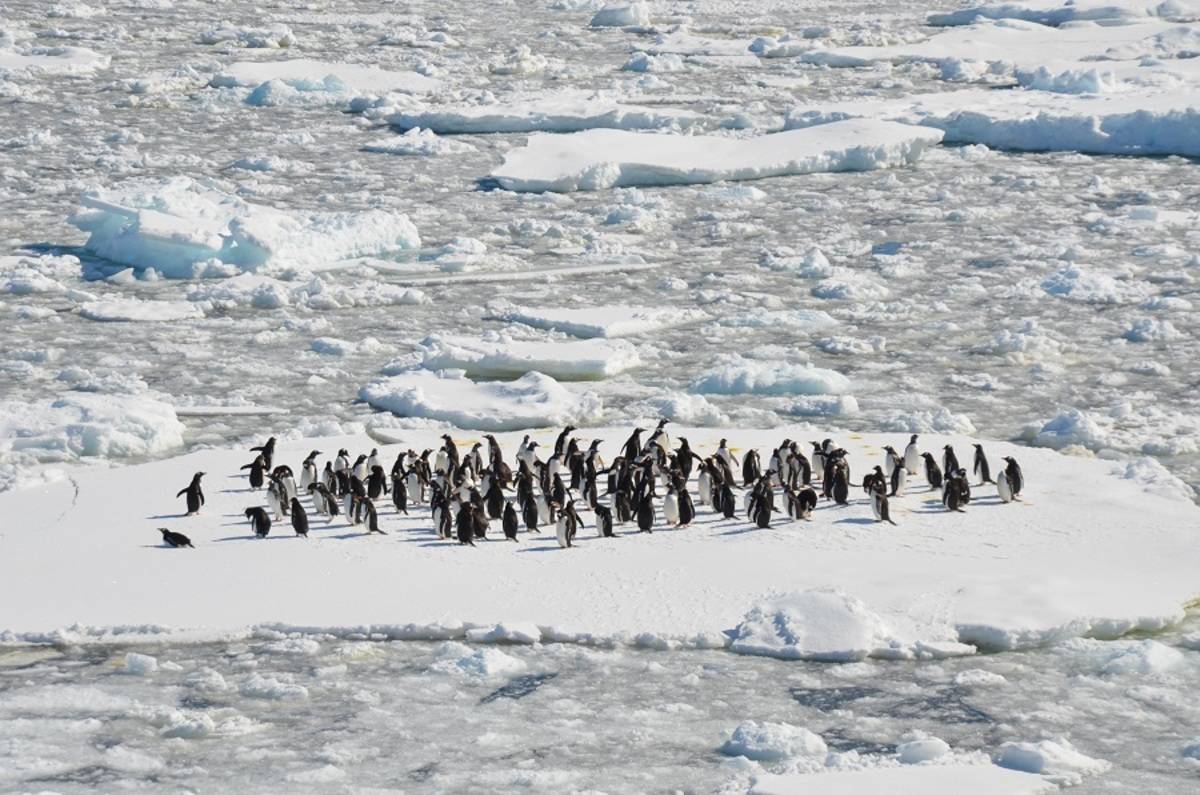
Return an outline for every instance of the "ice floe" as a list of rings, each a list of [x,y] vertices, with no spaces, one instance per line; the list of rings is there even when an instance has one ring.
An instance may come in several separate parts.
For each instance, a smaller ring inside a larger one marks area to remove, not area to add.
[[[481,339],[456,335],[431,335],[419,343],[417,353],[421,366],[431,370],[463,369],[469,377],[496,378],[517,377],[531,371],[537,371],[559,380],[587,380],[607,378],[640,365],[640,358],[634,346],[626,341],[597,339],[569,340],[515,339],[509,336],[493,333]]]
[[[510,322],[517,322],[539,329],[559,331],[573,336],[585,338],[611,338],[641,335],[698,322],[710,316],[698,308],[650,307],[631,305],[560,308],[536,307],[522,307],[505,304],[498,304],[490,308],[494,317]]]
[[[55,75],[89,75],[99,70],[107,68],[110,62],[109,56],[98,53],[88,48],[71,46],[49,47],[36,47],[20,50],[5,46],[0,36],[0,76],[11,76],[16,73]]]
[[[201,318],[205,315],[200,307],[196,303],[176,301],[151,301],[134,298],[123,298],[106,300],[85,302],[79,306],[80,314],[90,320],[105,322],[168,322]]]
[[[970,24],[980,19],[1020,19],[1048,25],[1058,25],[1078,21],[1093,21],[1132,20],[1159,17],[1193,19],[1200,18],[1200,5],[1193,0],[1013,0],[1006,2],[981,3],[950,11],[933,13],[928,16],[928,24],[946,26]]]
[[[756,777],[750,791],[751,795],[855,795],[868,792],[884,792],[908,795],[955,795],[968,792],[974,795],[1047,795],[1058,790],[1056,784],[1040,776],[987,764],[938,764],[873,768],[845,771],[831,770],[825,773],[793,775],[765,774]]]
[[[90,235],[84,247],[96,256],[140,268],[152,268],[166,277],[189,278],[204,274],[214,262],[220,272],[220,266],[231,266],[233,270],[272,271],[329,267],[349,258],[394,253],[420,245],[418,232],[406,215],[373,209],[356,213],[303,212],[278,209],[251,203],[185,177],[135,180],[113,188],[85,192],[70,222]]]
[[[491,176],[507,190],[569,192],[627,186],[689,184],[835,171],[861,171],[905,165],[915,162],[925,149],[940,142],[942,134],[927,128],[868,120],[854,120],[750,138],[703,135],[685,136],[594,129],[568,136],[534,135],[523,148],[511,150]]]
[[[363,145],[363,151],[408,156],[437,156],[475,151],[475,147],[467,143],[439,136],[431,130],[415,127],[400,135],[376,139]]]
[[[397,72],[385,70],[375,66],[344,63],[333,63],[309,59],[291,59],[287,60],[235,62],[223,68],[209,83],[215,87],[261,87],[275,81],[301,92],[322,92],[340,96],[363,95],[383,95],[391,92],[426,93],[437,90],[441,84],[438,80],[415,72]]]
[[[691,385],[692,391],[703,394],[817,395],[837,395],[847,393],[851,387],[850,379],[836,371],[807,364],[791,364],[772,361],[762,361],[736,356],[701,374]]]
[[[606,4],[594,14],[590,22],[591,27],[611,27],[644,26],[650,23],[648,4],[640,0],[629,3],[610,3]]]
[[[166,454],[183,446],[183,427],[170,404],[149,396],[111,395],[82,392],[72,392],[42,403],[0,401],[0,451],[23,452],[48,460],[88,457],[117,458]]]

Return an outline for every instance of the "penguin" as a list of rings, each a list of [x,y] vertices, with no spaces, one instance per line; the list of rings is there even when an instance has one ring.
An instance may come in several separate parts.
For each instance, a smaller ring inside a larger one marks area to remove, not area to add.
[[[840,466],[835,466],[833,470],[833,487],[832,492],[835,502],[840,505],[846,505],[848,501],[849,480],[848,475],[848,468],[839,462]]]
[[[817,505],[818,499],[816,491],[810,487],[806,487],[795,494],[793,518],[811,521],[813,511]]]
[[[637,506],[636,513],[637,523],[641,531],[652,533],[655,519],[655,510],[653,502],[653,496],[648,492],[646,492]]]
[[[874,490],[872,498],[872,505],[874,514],[877,521],[886,522],[895,526],[896,524],[890,517],[888,498],[886,494],[879,490]]]
[[[713,491],[713,480],[710,459],[706,459],[702,461],[698,477],[698,483],[699,501],[701,505],[710,505]]]
[[[387,477],[383,467],[377,464],[370,467],[367,483],[367,494],[372,500],[378,499],[381,494],[388,494]]]
[[[177,493],[176,498],[186,495],[187,513],[188,516],[197,514],[205,502],[204,496],[201,485],[201,479],[207,473],[201,472],[197,472],[189,485]]]
[[[446,472],[451,473],[459,469],[460,463],[460,458],[457,446],[449,434],[443,434],[441,438],[443,439],[444,443],[442,450],[446,453],[447,465]]]
[[[723,482],[720,487],[720,493],[721,511],[725,519],[732,519],[736,518],[736,502],[731,488],[727,482]]]
[[[944,482],[942,501],[947,510],[957,512],[963,512],[961,505],[961,490],[957,482],[958,478],[957,474],[947,476]]]
[[[320,514],[328,519],[339,514],[338,504],[336,499],[328,488],[322,483],[317,483],[309,485],[309,491],[314,504]]]
[[[635,429],[623,447],[623,455],[627,461],[632,461],[640,456],[641,450],[641,435],[645,430],[639,427]]]
[[[613,518],[611,509],[603,505],[598,505],[593,508],[594,511],[597,529],[601,537],[608,538],[614,537],[613,526]]]
[[[513,503],[509,500],[505,505],[503,512],[502,521],[503,531],[506,538],[511,541],[518,542],[517,534],[519,525],[517,515]]]
[[[381,466],[381,462],[379,458],[378,449],[373,447],[367,458],[366,467],[368,472],[372,471],[377,466]]]
[[[908,444],[905,448],[903,455],[904,466],[908,475],[915,475],[919,473],[921,464],[921,453],[918,446],[918,435],[913,433]]]
[[[773,506],[773,497],[769,481],[764,487],[756,487],[751,503],[752,518],[759,529],[769,529],[772,516]]]
[[[315,458],[322,453],[314,449],[303,461],[299,487],[303,491],[307,491],[309,486],[318,481],[318,470],[315,462]]]
[[[734,457],[727,447],[727,439],[722,438],[719,443],[719,446],[716,452],[716,457],[724,463],[731,470],[736,464]]]
[[[973,473],[980,478],[980,484],[992,483],[993,481],[990,475],[990,467],[985,453],[982,444],[976,443],[974,446],[975,450],[974,454]]]
[[[270,471],[273,467],[273,460],[276,443],[276,438],[272,436],[268,440],[263,446],[249,448],[251,452],[258,452],[262,455],[265,465],[265,470]]]
[[[1024,485],[1023,473],[1018,463],[1014,458],[1005,456],[1003,459],[1007,464],[1004,471],[1013,500],[1018,499]]]
[[[246,470],[250,470],[249,481],[251,488],[256,489],[262,488],[264,481],[264,473],[266,469],[266,461],[263,455],[259,454],[252,463],[242,466],[239,471]]]
[[[284,502],[284,506],[290,506],[290,501],[298,496],[298,492],[293,474],[291,468],[285,465],[282,465],[274,469],[271,476],[273,480],[278,480],[283,490]],[[284,514],[288,513],[288,508],[285,507]]]
[[[959,463],[952,445],[946,444],[943,449],[942,470],[948,478],[951,472],[955,472],[960,468]]]
[[[671,525],[678,525],[680,521],[680,517],[678,496],[676,491],[672,485],[668,490],[663,502],[663,513],[666,524]]]
[[[890,481],[895,468],[899,465],[901,460],[894,448],[889,445],[884,447],[885,455],[884,454],[883,470],[885,477]]]
[[[168,530],[167,528],[158,528],[162,535],[162,540],[168,545],[173,548],[194,548],[190,540],[186,535]]]
[[[619,524],[625,524],[633,519],[634,511],[632,502],[629,493],[623,490],[617,492],[614,496],[614,508],[616,512],[616,519]]]
[[[761,467],[759,455],[757,450],[751,449],[744,456],[742,464],[743,486],[748,487],[757,481],[761,475]]]
[[[354,477],[361,481],[366,481],[369,475],[369,471],[367,467],[367,455],[360,454],[355,460],[353,464],[350,468],[350,474]]]
[[[363,498],[360,503],[360,509],[363,513],[363,518],[368,530],[368,534],[375,534],[388,535],[379,528],[377,513],[374,503],[370,498]]]
[[[402,476],[397,476],[393,478],[392,489],[392,500],[398,514],[408,515],[407,503],[408,499],[408,493],[406,483],[406,479]]]
[[[809,443],[813,446],[812,465],[814,471],[820,473],[823,477],[825,470],[825,457],[823,447],[817,442],[814,441]]]
[[[941,488],[943,479],[941,470],[939,468],[937,463],[932,454],[927,452],[921,454],[924,461],[926,479],[931,489],[937,489]]]
[[[556,534],[560,547],[571,547],[580,525],[580,521],[575,509],[573,500],[566,503],[562,508],[556,528]]]
[[[285,498],[282,485],[276,480],[272,478],[267,490],[267,504],[273,514],[276,521],[280,521],[286,513],[283,508]]]
[[[497,479],[493,476],[484,497],[488,517],[492,519],[497,519],[501,518],[504,512],[505,500],[503,492]]]
[[[297,498],[293,498],[291,502],[291,522],[296,535],[302,537],[307,538],[309,528],[307,515],[301,503]]]
[[[471,515],[474,508],[469,503],[461,505],[456,521],[456,533],[459,544],[464,545],[475,546],[474,539],[474,523]]]
[[[1010,503],[1013,499],[1013,494],[1010,486],[1006,469],[1001,469],[998,474],[996,480],[997,491],[1000,499],[1003,503]]]
[[[245,509],[245,517],[250,520],[256,536],[259,538],[264,538],[269,534],[272,522],[268,513],[261,507],[258,506]]]
[[[522,516],[527,532],[540,533],[539,527],[539,513],[536,502],[531,498],[522,505]]]
[[[892,471],[889,496],[902,496],[907,482],[907,465],[902,460],[898,460]]]
[[[557,438],[555,443],[554,452],[554,456],[560,456],[565,452],[568,440],[572,432],[576,430],[575,426],[571,425],[567,425]]]
[[[961,467],[956,473],[955,481],[959,491],[959,501],[961,505],[965,505],[969,503],[971,499],[971,492],[966,470]]]
[[[691,497],[686,488],[682,488],[677,492],[679,516],[678,527],[686,527],[690,525],[695,517],[695,508]]]

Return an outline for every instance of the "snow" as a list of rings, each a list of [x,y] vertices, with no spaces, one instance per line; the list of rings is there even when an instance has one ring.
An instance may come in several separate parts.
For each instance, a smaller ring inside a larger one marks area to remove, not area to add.
[[[721,753],[731,756],[742,756],[755,761],[774,762],[797,757],[816,757],[823,761],[828,751],[825,741],[818,735],[804,728],[782,723],[746,721],[736,726],[720,749]]]
[[[595,13],[590,22],[591,27],[610,27],[645,26],[649,24],[649,11],[646,3],[640,0],[630,3],[608,3]]]
[[[942,758],[950,752],[950,747],[945,741],[935,737],[930,737],[911,741],[902,744],[897,747],[897,755],[900,762],[907,765],[916,764],[933,761]]]
[[[229,22],[223,22],[219,25],[203,32],[198,37],[199,43],[210,45],[227,43],[241,47],[261,49],[274,49],[291,47],[297,45],[297,38],[288,26],[281,24],[276,24],[261,28],[239,26]]]
[[[79,306],[80,314],[90,320],[105,322],[126,322],[130,321],[153,322],[171,322],[205,317],[202,309],[192,302],[150,301],[132,298],[99,301],[86,302]]]
[[[816,367],[810,364],[790,364],[773,361],[748,359],[740,356],[734,356],[701,374],[691,385],[692,391],[703,394],[819,395],[838,395],[847,393],[851,387],[851,382],[847,377],[833,370]]]
[[[618,526],[619,539],[598,539],[588,511],[574,550],[559,550],[552,534],[481,542],[474,550],[436,541],[426,507],[413,506],[408,520],[380,502],[380,523],[389,536],[367,536],[339,521],[329,526],[315,518],[307,541],[282,531],[259,543],[240,519],[243,508],[259,501],[236,472],[248,459],[245,450],[210,449],[132,467],[69,469],[66,478],[0,494],[0,515],[28,517],[6,527],[0,567],[0,630],[14,639],[106,637],[106,628],[126,627],[110,637],[170,637],[169,629],[192,631],[189,637],[227,637],[255,626],[410,639],[522,640],[702,645],[793,659],[936,658],[971,652],[970,643],[996,650],[1160,628],[1181,619],[1183,605],[1196,597],[1194,572],[1200,563],[1196,505],[1144,491],[1140,482],[1113,477],[1111,461],[1063,456],[1053,451],[986,441],[989,458],[1016,455],[1028,480],[1022,501],[1002,505],[988,487],[977,487],[965,514],[945,512],[915,477],[905,496],[891,500],[896,527],[876,524],[857,487],[845,509],[822,503],[809,523],[775,520],[767,531],[754,529],[743,520],[720,521],[703,505],[692,527],[644,534]],[[454,414],[478,414],[491,425],[509,419],[508,388],[546,390],[553,400],[588,402],[535,375],[511,383],[479,384],[418,370],[377,391],[399,402],[403,384],[428,395],[413,399]],[[387,463],[401,450],[438,448],[441,428],[399,427],[400,444],[386,446],[364,436],[281,440],[275,459],[295,467],[310,450],[378,450]],[[711,455],[720,437],[728,437],[737,456],[750,444],[765,454],[785,436],[823,438],[825,432],[801,427],[763,431],[669,427],[673,438],[686,437],[700,455]],[[849,453],[856,477],[881,457],[883,444],[904,445],[905,435],[834,435]],[[1092,669],[1169,671],[1159,650],[1129,640],[1118,661],[1095,659]],[[187,519],[177,493],[197,470],[206,472],[206,506]],[[190,535],[195,550],[164,550],[155,529],[163,525]],[[603,438],[610,457],[628,435],[627,428],[583,430],[580,439]],[[931,434],[920,437],[924,449],[936,451],[949,442],[966,455],[972,439]],[[261,682],[248,689],[257,698],[288,697],[290,682]],[[524,433],[497,435],[510,460]],[[199,593],[205,599],[146,599],[146,593]],[[539,414],[555,408],[513,400],[512,410]],[[557,427],[531,434],[544,446],[552,447]],[[450,429],[461,450],[480,436]],[[445,588],[445,583],[480,583],[486,598],[475,589]],[[222,588],[209,588],[215,569],[221,570]],[[1154,571],[1154,578],[1129,578],[1129,571]],[[272,573],[272,589],[261,588],[264,572]],[[1086,645],[1064,656],[1092,654]]]
[[[91,190],[81,195],[79,208],[69,221],[89,236],[84,248],[95,255],[137,268],[152,268],[168,278],[191,278],[204,273],[214,263],[237,270],[266,271],[327,267],[349,258],[392,253],[420,246],[418,232],[405,215],[374,209],[357,213],[304,212],[278,209],[251,203],[186,177],[131,180],[116,188]]]
[[[77,457],[112,458],[164,455],[183,446],[183,427],[171,405],[149,396],[113,395],[73,392],[41,403],[27,403],[15,401],[0,401],[0,451],[28,453],[49,460]]]
[[[618,98],[576,90],[509,95],[502,100],[476,104],[438,104],[425,107],[408,107],[383,116],[388,123],[405,130],[418,127],[442,134],[526,133],[538,131],[555,132],[574,132],[599,128],[635,130],[688,126],[701,119],[695,112],[627,103]]]
[[[765,774],[757,777],[750,791],[751,795],[854,795],[871,792],[886,792],[892,795],[956,795],[969,792],[973,795],[1036,795],[1058,791],[1057,787],[1043,777],[989,765],[925,765],[832,772],[813,775],[779,775]]]
[[[928,24],[948,26],[969,24],[979,19],[1019,19],[1049,25],[1061,25],[1068,22],[1126,20],[1160,17],[1194,19],[1200,17],[1200,5],[1193,0],[1017,0],[1009,2],[985,3],[951,11],[929,14]]]
[[[559,331],[573,336],[585,338],[611,338],[644,335],[663,330],[691,324],[710,317],[704,311],[696,308],[648,307],[633,305],[563,308],[516,306],[504,304],[493,307],[493,315],[503,321],[520,323],[540,329]]]
[[[474,382],[459,370],[430,371],[413,369],[365,385],[359,392],[360,399],[373,406],[406,417],[418,417],[452,423],[460,427],[490,431],[499,431],[569,424],[583,425],[597,418],[603,406],[601,398],[592,392],[574,393],[547,375],[534,371],[510,382]]]
[[[246,61],[233,63],[223,68],[210,82],[215,87],[231,87],[236,86],[260,88],[275,81],[299,92],[322,92],[341,96],[382,95],[390,92],[427,93],[437,90],[441,85],[438,80],[413,72],[397,72],[384,70],[372,65],[333,63],[309,59],[290,59],[273,61]]]
[[[431,335],[418,344],[417,354],[426,370],[463,369],[469,377],[496,378],[517,377],[536,370],[558,380],[590,380],[607,378],[638,366],[641,360],[634,346],[626,341],[597,339],[578,340],[516,339],[504,334],[495,334],[483,339],[454,335]]]
[[[996,761],[998,765],[1011,769],[1044,775],[1051,781],[1064,786],[1074,786],[1080,784],[1085,776],[1101,774],[1110,769],[1111,763],[1087,756],[1075,749],[1066,738],[1040,740],[1036,742],[1006,742],[1000,747]]]
[[[474,151],[475,147],[463,142],[440,137],[431,130],[415,127],[398,136],[378,139],[363,145],[363,151],[406,156],[440,156]]]
[[[751,138],[703,135],[687,136],[641,133],[616,130],[590,130],[572,135],[533,135],[523,148],[511,150],[491,176],[507,190],[568,192],[632,186],[693,184],[834,171],[862,171],[913,164],[929,146],[937,144],[943,136],[935,131],[915,126],[868,120],[852,120]]]
[[[125,673],[143,676],[153,673],[158,669],[158,660],[152,656],[133,652],[125,654],[123,669]]]
[[[52,47],[34,47],[23,51],[5,47],[2,36],[0,38],[0,77],[10,78],[25,73],[37,75],[69,75],[86,76],[108,67],[111,59],[107,56],[87,48],[70,46]]]

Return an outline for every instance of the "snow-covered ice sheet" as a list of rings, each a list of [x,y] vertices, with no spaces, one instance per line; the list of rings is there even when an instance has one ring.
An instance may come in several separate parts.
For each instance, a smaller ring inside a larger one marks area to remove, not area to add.
[[[0,77],[6,73],[26,73],[48,75],[89,75],[99,70],[107,68],[110,62],[109,56],[101,54],[89,48],[69,46],[51,47],[35,47],[24,50],[6,48],[0,38]]]
[[[235,62],[225,67],[212,79],[211,84],[216,87],[228,87],[233,86],[256,87],[272,81],[279,81],[298,91],[309,92],[326,92],[334,94],[381,95],[394,91],[409,93],[428,93],[437,90],[441,84],[437,79],[413,72],[388,71],[372,65],[327,62],[310,59],[288,59],[284,60]]]
[[[929,24],[947,26],[970,24],[980,19],[1019,19],[1050,25],[1057,25],[1077,21],[1097,21],[1130,20],[1160,17],[1190,19],[1200,18],[1200,4],[1192,0],[1015,0],[1008,2],[970,4],[960,9],[931,13],[928,17]]]
[[[1000,90],[966,89],[894,99],[848,101],[797,107],[788,116],[786,127],[798,128],[851,118],[880,118],[930,126],[944,131],[946,143],[977,143],[999,149],[1038,151],[1066,150],[1101,154],[1199,156],[1200,148],[1200,89],[1090,95],[1076,95],[1024,89]]]
[[[80,305],[80,314],[91,320],[106,322],[128,322],[133,321],[156,322],[168,322],[201,318],[205,315],[200,306],[191,302],[148,301],[135,298],[122,298],[100,301],[89,301]]]
[[[503,304],[493,308],[492,315],[502,320],[519,323],[546,330],[555,330],[581,338],[611,338],[640,335],[702,321],[709,317],[703,310],[691,308],[646,307],[628,305],[568,308],[522,307]]]
[[[31,454],[40,459],[67,460],[79,457],[110,459],[166,455],[183,447],[183,427],[171,405],[149,395],[112,395],[83,392],[71,392],[54,399],[32,404],[15,401],[0,401],[0,451],[17,451]]]
[[[501,334],[493,334],[482,339],[455,335],[432,335],[419,343],[417,353],[421,366],[431,370],[464,369],[469,377],[508,378],[521,376],[530,371],[537,371],[559,380],[590,380],[610,377],[640,365],[640,357],[632,344],[622,340],[587,339],[583,340],[517,339]]]
[[[597,418],[602,408],[602,399],[593,392],[573,392],[547,375],[532,370],[514,381],[472,381],[460,370],[409,370],[370,383],[360,389],[359,398],[374,407],[402,416],[430,419],[478,430],[498,431],[572,424],[582,425]]]
[[[511,150],[492,175],[507,190],[567,192],[629,186],[678,185],[835,171],[862,171],[913,164],[927,148],[940,142],[942,134],[927,128],[870,120],[851,120],[844,122],[750,138],[715,136],[684,136],[594,129],[572,135],[534,135],[523,148]]]
[[[887,792],[891,795],[1009,795],[1038,795],[1058,791],[1058,786],[1042,777],[986,764],[941,764],[937,765],[905,765],[862,770],[840,771],[803,775],[785,775],[765,774],[757,777],[750,791],[751,795],[856,795]]]
[[[153,269],[159,274],[174,278],[191,278],[202,274],[214,263],[238,270],[263,271],[318,269],[330,267],[349,258],[394,253],[420,246],[419,234],[406,215],[381,210],[347,213],[289,211],[252,203],[186,177],[132,180],[115,188],[86,191],[70,223],[89,234],[85,247],[91,254],[138,268]]]
[[[23,638],[84,637],[99,627],[170,627],[222,634],[265,623],[377,633],[393,638],[462,637],[471,627],[536,626],[544,641],[600,639],[723,647],[739,636],[765,652],[787,657],[937,657],[969,651],[961,642],[1004,649],[1080,636],[1113,637],[1135,629],[1156,629],[1181,618],[1183,605],[1198,595],[1194,573],[1200,565],[1196,505],[1146,492],[1139,481],[1113,476],[1110,462],[1062,456],[1053,451],[986,442],[992,461],[1011,454],[1020,460],[1028,481],[1020,503],[1000,504],[991,488],[977,487],[966,513],[947,513],[919,481],[891,503],[897,527],[878,524],[857,487],[847,508],[821,504],[810,523],[779,520],[766,530],[717,518],[703,505],[692,527],[644,534],[618,526],[619,539],[597,539],[588,511],[574,549],[559,550],[553,538],[521,534],[521,544],[490,540],[471,550],[434,539],[427,509],[414,507],[406,520],[381,502],[380,521],[388,536],[368,537],[356,528],[314,520],[307,542],[278,524],[267,541],[255,540],[242,518],[244,508],[261,503],[262,496],[247,490],[238,468],[250,460],[245,450],[212,449],[141,466],[72,472],[72,479],[0,494],[0,515],[26,518],[5,526],[5,554],[0,560],[0,626]],[[363,436],[280,441],[275,460],[295,466],[310,450],[379,451],[389,464],[400,450],[437,448],[440,429],[397,429],[402,443],[385,447]],[[735,456],[752,444],[765,454],[786,435],[802,439],[822,433],[797,427],[766,431],[668,428],[703,455],[712,455],[719,438],[728,436]],[[882,458],[882,444],[904,445],[906,434],[835,437],[848,449],[856,478]],[[458,410],[496,413],[490,395],[448,380],[438,386]],[[208,501],[199,516],[187,517],[175,493],[203,470]],[[197,549],[174,551],[157,544],[162,525],[189,534]],[[603,438],[611,456],[629,433],[623,428],[579,432],[580,439]],[[926,451],[953,442],[962,457],[970,451],[970,438],[928,435],[919,440]],[[451,431],[461,450],[480,438],[475,434]],[[499,436],[510,459],[522,433]],[[802,603],[805,610],[771,621],[772,612]],[[204,594],[204,598],[147,599],[146,594]],[[557,427],[532,434],[551,448]],[[828,588],[822,596],[783,596]],[[45,633],[78,624],[77,630],[54,636]],[[426,372],[415,383],[437,380]],[[222,587],[211,587],[218,569]]]
[[[441,134],[520,133],[539,131],[552,132],[573,132],[598,128],[627,129],[651,129],[689,126],[703,119],[693,111],[674,109],[667,107],[649,107],[621,101],[617,98],[570,90],[558,92],[511,96],[489,104],[432,104],[425,107],[407,108],[383,115],[387,122],[404,130],[417,127]]]

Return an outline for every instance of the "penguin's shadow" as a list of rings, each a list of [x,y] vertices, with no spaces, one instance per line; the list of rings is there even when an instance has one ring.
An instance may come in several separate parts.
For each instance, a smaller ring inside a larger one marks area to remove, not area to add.
[[[876,519],[861,517],[847,517],[835,521],[834,524],[845,524],[868,525],[877,523]]]
[[[146,517],[149,520],[176,519],[179,518],[185,518],[189,516],[187,513],[175,513],[173,514],[159,514]]]
[[[247,535],[229,536],[213,539],[211,539],[215,542],[244,541],[269,541],[284,540],[296,537],[295,535],[279,534],[273,534],[260,538],[253,534]]]
[[[556,545],[552,546],[546,545],[541,546],[524,546],[516,551],[520,553],[533,552],[557,552],[565,548],[560,547]],[[573,544],[571,548],[577,548],[581,545]]]

